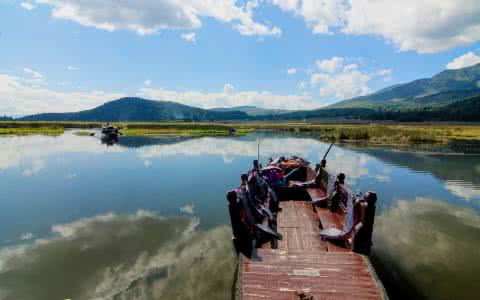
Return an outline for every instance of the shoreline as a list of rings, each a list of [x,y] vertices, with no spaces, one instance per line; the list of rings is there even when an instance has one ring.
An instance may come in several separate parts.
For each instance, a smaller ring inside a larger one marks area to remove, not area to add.
[[[367,124],[354,124],[286,123],[197,123],[176,122],[138,123],[117,122],[111,124],[119,127],[124,134],[132,136],[144,136],[161,135],[170,136],[174,135],[183,136],[239,136],[258,131],[288,132],[305,134],[324,141],[330,141],[335,140],[341,143],[351,144],[386,145],[393,145],[445,144],[453,140],[463,140],[480,141],[480,124],[416,124],[405,124],[401,123],[391,124],[381,124],[377,123]],[[102,123],[98,122],[36,122],[10,121],[8,122],[0,122],[0,135],[24,135],[37,134],[58,135],[69,129],[78,129],[82,131],[101,127]]]

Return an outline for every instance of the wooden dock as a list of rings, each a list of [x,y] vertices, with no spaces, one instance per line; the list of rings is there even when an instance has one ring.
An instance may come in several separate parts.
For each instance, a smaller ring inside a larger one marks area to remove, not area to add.
[[[387,299],[386,294],[381,283],[377,278],[367,256],[355,253],[349,249],[321,240],[319,235],[321,227],[328,228],[329,224],[321,224],[319,216],[327,213],[321,208],[314,210],[310,201],[282,201],[280,205],[281,209],[277,217],[277,230],[283,235],[283,239],[278,242],[278,249],[272,249],[268,243],[255,250],[251,258],[240,255],[239,270],[235,293],[235,298],[244,300],[253,299],[265,299],[286,300],[303,299],[307,300],[334,299]]]

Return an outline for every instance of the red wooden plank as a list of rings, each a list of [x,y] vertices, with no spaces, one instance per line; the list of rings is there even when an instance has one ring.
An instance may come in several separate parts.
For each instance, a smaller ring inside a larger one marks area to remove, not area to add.
[[[347,248],[335,249],[328,243],[321,241],[319,234],[319,215],[313,211],[310,201],[288,201],[281,204],[282,209],[278,216],[278,230],[283,234],[283,240],[278,243],[278,249],[258,249],[255,259],[243,258],[240,277],[242,299],[281,299],[296,300],[300,299],[297,293],[302,292],[307,296],[313,296],[315,300],[326,299],[384,299],[383,290],[377,283],[368,263],[368,259],[361,255],[351,252]],[[350,252],[336,252],[340,250]]]

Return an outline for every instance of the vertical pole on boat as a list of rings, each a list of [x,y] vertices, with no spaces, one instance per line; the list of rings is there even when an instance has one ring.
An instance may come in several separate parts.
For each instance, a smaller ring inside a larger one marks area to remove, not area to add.
[[[258,137],[257,142],[257,161],[260,161],[260,140]]]
[[[365,196],[367,204],[365,211],[363,222],[363,226],[355,238],[354,247],[354,252],[360,253],[365,255],[369,255],[372,245],[372,238],[376,207],[377,196],[375,192],[366,192]]]
[[[326,155],[324,155],[322,160],[325,160],[327,156],[335,142],[336,141],[333,141],[327,150],[325,154]]]

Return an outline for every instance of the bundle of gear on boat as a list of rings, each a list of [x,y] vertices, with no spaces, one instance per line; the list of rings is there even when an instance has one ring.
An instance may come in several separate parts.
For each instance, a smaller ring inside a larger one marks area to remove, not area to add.
[[[236,250],[249,256],[252,250],[270,241],[272,248],[277,248],[278,242],[283,237],[277,230],[277,214],[281,210],[279,203],[284,200],[301,199],[311,199],[313,207],[328,207],[331,213],[335,213],[342,209],[344,213],[343,229],[334,227],[324,228],[320,233],[320,237],[324,240],[339,240],[347,244],[352,242],[354,234],[358,232],[364,224],[365,210],[368,199],[373,197],[369,193],[354,195],[345,187],[345,174],[339,173],[336,177],[329,174],[326,169],[326,162],[325,157],[313,168],[310,162],[297,156],[281,157],[269,160],[267,165],[263,168],[258,160],[254,160],[252,169],[245,174],[241,174],[241,182],[239,187],[228,192],[227,197]],[[317,197],[313,194],[322,187],[321,197]],[[369,252],[371,241],[368,241],[369,245],[365,246]]]

